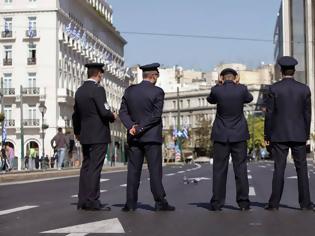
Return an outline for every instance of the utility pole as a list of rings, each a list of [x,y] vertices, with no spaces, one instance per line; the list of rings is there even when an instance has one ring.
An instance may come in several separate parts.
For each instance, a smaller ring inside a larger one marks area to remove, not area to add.
[[[24,132],[23,115],[23,87],[21,84],[20,89],[20,127],[21,143],[21,155],[20,159],[21,161],[23,157],[24,159]]]

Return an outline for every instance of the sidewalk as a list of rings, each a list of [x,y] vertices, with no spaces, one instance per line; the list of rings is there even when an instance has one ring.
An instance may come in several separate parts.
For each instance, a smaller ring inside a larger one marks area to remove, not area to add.
[[[80,168],[68,168],[58,171],[57,169],[37,170],[30,171],[26,170],[16,171],[16,170],[9,172],[4,172],[0,173],[0,183],[6,183],[10,182],[23,181],[41,179],[60,177],[64,177],[79,176],[80,170]],[[101,172],[122,171],[127,170],[127,165],[124,165],[124,163],[116,163],[113,167],[106,165],[105,164]]]

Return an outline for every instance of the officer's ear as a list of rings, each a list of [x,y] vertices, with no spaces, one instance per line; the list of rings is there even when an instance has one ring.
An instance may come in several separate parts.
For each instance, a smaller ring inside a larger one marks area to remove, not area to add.
[[[220,75],[218,80],[218,84],[223,84],[224,80],[224,76]]]
[[[240,82],[240,77],[241,76],[237,75],[236,74],[234,82],[237,84],[241,83]]]

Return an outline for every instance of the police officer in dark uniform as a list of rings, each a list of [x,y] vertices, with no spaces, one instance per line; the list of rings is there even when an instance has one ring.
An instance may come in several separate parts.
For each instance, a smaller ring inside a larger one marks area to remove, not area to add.
[[[161,88],[154,86],[159,76],[158,68],[161,64],[153,63],[153,64],[141,66],[143,73],[143,81],[137,85],[133,85],[126,89],[125,93],[122,99],[121,107],[119,112],[119,116],[122,122],[127,129],[127,138],[129,146],[128,155],[127,193],[127,199],[123,211],[132,211],[136,210],[138,198],[138,190],[140,182],[141,173],[144,157],[146,155],[150,177],[150,181],[151,191],[154,197],[156,211],[172,211],[176,208],[170,205],[165,198],[166,196],[162,182],[162,121],[161,117],[163,109],[164,99],[164,92]]]
[[[105,89],[99,84],[102,79],[104,71],[103,68],[104,64],[100,63],[91,63],[85,65],[87,68],[88,79],[84,83],[77,91],[75,95],[75,101],[73,119],[74,133],[82,145],[83,155],[83,161],[80,173],[78,201],[77,208],[85,210],[110,210],[110,208],[101,203],[99,199],[100,195],[100,175],[103,165],[107,149],[107,144],[111,142],[109,122],[114,122],[116,118],[116,114],[112,113],[106,99]]]
[[[249,92],[246,86],[239,84],[239,78],[237,72],[230,68],[225,68],[220,74],[220,82],[215,86],[211,88],[211,92],[207,99],[208,102],[212,104],[217,104],[217,111],[215,120],[212,129],[211,138],[214,143],[213,181],[213,195],[210,204],[212,211],[220,211],[225,202],[226,192],[226,184],[229,160],[230,154],[232,157],[233,165],[235,176],[237,194],[236,199],[239,206],[242,211],[250,210],[249,189],[247,167],[247,145],[246,141],[249,139],[249,135],[247,123],[243,110],[244,104],[249,103],[253,100],[253,96]]]
[[[298,181],[299,203],[302,210],[313,210],[313,205],[310,199],[309,185],[306,155],[306,142],[309,138],[310,134],[311,114],[311,93],[309,87],[299,82],[294,79],[295,67],[298,63],[296,59],[288,56],[280,57],[277,63],[281,66],[282,80],[270,86],[266,102],[265,135],[266,143],[270,142],[271,148],[271,153],[274,160],[274,171],[272,185],[272,193],[268,203],[265,208],[267,210],[278,210],[283,190],[284,182],[284,176],[289,147],[291,149],[297,173]]]

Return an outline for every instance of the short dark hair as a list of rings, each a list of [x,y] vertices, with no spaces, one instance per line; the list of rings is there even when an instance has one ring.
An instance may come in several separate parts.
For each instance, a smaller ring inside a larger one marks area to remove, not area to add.
[[[87,74],[89,79],[90,78],[96,76],[97,76],[98,73],[102,71],[98,68],[88,68]]]
[[[59,126],[57,130],[59,131],[57,132],[62,132],[62,128],[60,127]]]
[[[281,70],[282,74],[285,76],[293,76],[295,73],[295,69],[291,68],[290,69],[284,68],[282,69]]]

